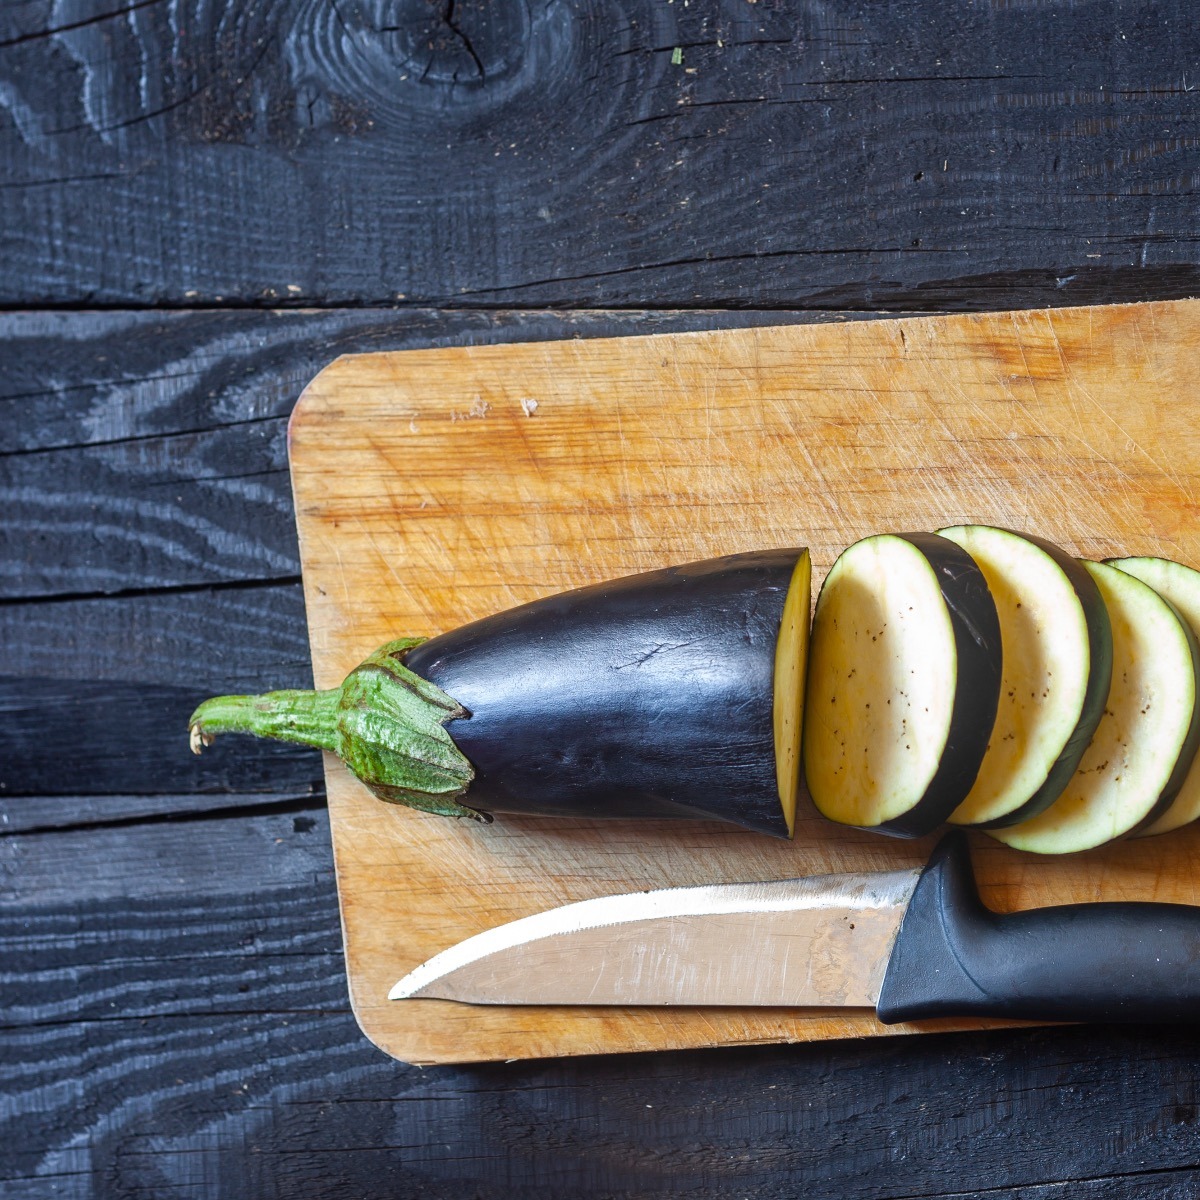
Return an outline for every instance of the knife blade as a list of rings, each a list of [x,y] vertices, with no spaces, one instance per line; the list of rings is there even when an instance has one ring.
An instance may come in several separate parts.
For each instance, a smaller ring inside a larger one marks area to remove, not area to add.
[[[665,889],[597,898],[548,910],[483,932],[441,952],[401,978],[389,992],[389,1000],[436,998],[477,1004],[873,1007],[884,1024],[940,1016],[1082,1021],[1200,1021],[1200,907],[1136,902],[1082,904],[999,914],[980,901],[965,837],[955,833],[941,841],[923,870],[818,876],[778,881]]]
[[[861,1005],[874,1003],[889,953],[919,871],[884,874],[827,876],[759,883],[676,888],[598,898],[556,908],[483,932],[437,955],[396,984],[388,998],[439,997],[470,1002],[631,1005]]]

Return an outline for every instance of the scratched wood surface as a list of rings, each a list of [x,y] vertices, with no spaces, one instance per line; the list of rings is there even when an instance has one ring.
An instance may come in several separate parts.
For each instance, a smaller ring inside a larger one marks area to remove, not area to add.
[[[271,0],[27,0],[0,5],[0,285],[11,304],[136,306],[433,304],[442,307],[748,306],[856,310],[1007,308],[1194,295],[1200,283],[1195,198],[1200,27],[1191,0],[1091,0],[1087,3],[773,0],[620,0],[455,0]]]
[[[290,450],[316,686],[330,686],[378,643],[405,633],[431,634],[546,593],[660,565],[762,546],[809,544],[819,581],[841,547],[870,532],[979,520],[1040,532],[1080,555],[1161,554],[1200,564],[1196,517],[1200,440],[1187,403],[1200,336],[1200,302],[1177,302],[804,327],[773,327],[580,342],[410,351],[341,357],[311,383],[292,418]],[[386,991],[401,974],[445,946],[489,927],[560,903],[631,889],[919,864],[933,840],[904,843],[836,827],[805,808],[791,844],[703,823],[618,823],[501,818],[485,829],[381,805],[331,759],[327,778],[351,995],[358,1021],[375,1044],[407,1062],[443,1062],[826,1038],[889,1032],[864,1011],[629,1009],[464,1006],[442,1001],[387,1002]],[[973,847],[986,899],[1001,909],[1095,899],[1199,900],[1192,870],[1200,839],[1190,831],[1055,860],[1025,856],[977,835]]]

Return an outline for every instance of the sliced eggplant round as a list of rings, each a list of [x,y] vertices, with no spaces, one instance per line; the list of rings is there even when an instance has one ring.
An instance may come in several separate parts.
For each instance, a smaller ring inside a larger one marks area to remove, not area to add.
[[[989,831],[995,838],[1015,848],[1038,853],[1059,854],[1091,849],[1153,823],[1168,807],[1181,788],[1200,740],[1196,639],[1178,613],[1148,585],[1110,565],[1089,562],[1084,564],[1097,584],[1109,614],[1113,643],[1112,683],[1104,714],[1074,775],[1059,798],[1043,812],[1015,826]]]
[[[996,610],[982,572],[965,549],[935,534],[883,534],[856,542],[839,556],[822,586],[811,630],[803,755],[807,788],[819,812],[834,821],[903,837],[923,836],[945,820],[968,795],[983,758],[996,714],[1001,678],[1001,639]]]
[[[949,818],[952,823],[987,828],[1016,824],[1041,812],[1056,800],[1071,779],[1101,719],[1112,679],[1112,637],[1107,611],[1094,580],[1081,563],[1044,539],[988,526],[968,524],[938,531],[968,551],[982,570],[998,611],[1003,651],[1003,679],[995,725],[978,776],[968,796]]]
[[[1109,560],[1109,564],[1139,579],[1151,587],[1174,607],[1196,637],[1200,640],[1200,572],[1176,562],[1153,556]],[[1195,758],[1176,797],[1162,814],[1142,828],[1135,830],[1135,836],[1151,836],[1176,830],[1200,817],[1200,753]]]

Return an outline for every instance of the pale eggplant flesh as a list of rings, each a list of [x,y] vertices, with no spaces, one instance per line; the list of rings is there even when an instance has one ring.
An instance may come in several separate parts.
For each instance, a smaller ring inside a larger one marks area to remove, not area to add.
[[[979,774],[968,796],[949,818],[951,823],[987,829],[1012,825],[1035,816],[1058,798],[1072,777],[1100,721],[1109,692],[1112,670],[1112,635],[1107,611],[1097,586],[1083,564],[1052,543],[1033,535],[980,524],[946,528],[939,532],[971,553],[984,573],[998,610],[1003,648],[1003,681],[996,721]]]
[[[1089,561],[1085,565],[1096,581],[1109,613],[1113,638],[1113,675],[1105,712],[1074,775],[1058,799],[1041,813],[1019,824],[988,832],[1016,850],[1059,855],[1090,849],[1148,827],[1169,808],[1190,769],[1200,738],[1200,679],[1197,640],[1179,614],[1147,584],[1111,566]]]
[[[805,707],[804,766],[808,790],[818,810],[831,820],[901,837],[922,837],[944,822],[969,792],[983,758],[996,715],[1003,655],[996,609],[982,572],[966,551],[946,538],[922,532],[865,538],[842,553],[823,584],[810,637],[809,678]]]
[[[1200,640],[1200,572],[1174,561],[1156,557],[1135,557],[1107,560],[1107,564],[1134,576],[1151,587],[1174,608],[1196,638]],[[1176,830],[1200,817],[1200,753],[1196,753],[1178,793],[1162,813],[1134,829],[1134,836],[1149,837]]]

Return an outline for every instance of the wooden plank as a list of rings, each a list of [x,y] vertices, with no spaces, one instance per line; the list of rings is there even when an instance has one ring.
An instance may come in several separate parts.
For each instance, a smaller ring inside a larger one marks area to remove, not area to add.
[[[0,461],[0,494],[8,515],[0,535],[0,595],[18,596],[116,592],[124,587],[163,588],[178,582],[234,582],[249,578],[292,578],[295,573],[295,547],[286,464],[286,421],[282,418],[257,422],[253,426],[11,456]],[[34,550],[22,560],[17,550],[21,544]]]
[[[316,685],[331,686],[378,644],[404,634],[431,633],[546,593],[651,567],[769,545],[810,544],[819,576],[845,544],[872,532],[978,520],[1036,530],[1084,556],[1155,552],[1200,563],[1194,512],[1200,488],[1200,437],[1186,408],[1171,402],[1187,388],[1200,331],[1200,304],[1186,303],[675,335],[653,338],[346,357],[328,369],[308,388],[292,422],[292,458]],[[405,1061],[453,1061],[885,1033],[870,1013],[772,1010],[643,1010],[471,1007],[436,1001],[387,1002],[386,992],[400,975],[442,948],[492,925],[571,900],[649,887],[919,865],[932,842],[903,843],[842,829],[804,811],[793,846],[709,825],[503,819],[484,829],[381,806],[332,759],[327,772],[354,1007],[368,1037]],[[978,835],[976,848],[986,895],[1005,908],[1099,898],[1198,899],[1188,860],[1200,847],[1195,829],[1051,862],[1021,855]]]
[[[238,739],[227,756],[209,763],[187,752],[186,723],[192,709],[210,693],[311,685],[302,594],[299,584],[276,585],[1,605],[0,640],[8,649],[0,691],[0,826],[7,828],[111,820],[154,811],[150,798],[159,794],[158,812],[179,812],[237,802],[224,794],[324,795],[319,757],[315,751]],[[78,796],[106,797],[80,811],[52,798]]]
[[[1200,1175],[1195,1164],[1194,1086],[1179,1068],[1188,1040],[1174,1033],[1105,1034],[1121,1064],[1145,1063],[1132,1077],[1112,1061],[1094,1062],[1094,1032],[1067,1030],[1061,1038],[936,1037],[927,1045],[753,1048],[612,1060],[416,1071],[387,1063],[360,1040],[348,1014],[146,1017],[8,1031],[2,1110],[16,1142],[5,1158],[5,1196],[43,1195],[153,1197],[170,1187],[180,1193],[254,1197],[376,1195],[385,1179],[390,1194],[440,1197],[561,1195],[654,1197],[751,1195],[783,1200],[801,1191],[815,1200],[887,1200],[907,1196],[1033,1200],[1190,1197]],[[953,1089],[954,1108],[930,1117],[943,1089]]]
[[[146,825],[134,835],[123,829],[95,829],[24,836],[10,835],[0,839],[0,897],[7,905],[16,902],[31,908],[59,903],[96,903],[140,897],[159,900],[170,897],[203,896],[215,903],[220,896],[241,894],[252,877],[261,890],[298,883],[318,889],[328,884],[330,877],[324,815],[318,808],[312,818],[300,819],[291,814],[273,814],[240,820],[232,816]],[[83,863],[89,864],[86,875],[79,873]],[[75,908],[82,919],[88,914]]]
[[[241,817],[272,811],[307,812],[324,804],[324,790],[310,787],[301,792],[281,790],[273,778],[274,790],[259,793],[229,790],[217,792],[69,795],[0,795],[0,835],[39,833],[64,830],[75,831],[96,826],[127,827],[152,821],[211,815],[224,812]]]
[[[0,781],[13,796],[124,793],[152,794],[179,791],[294,792],[321,793],[319,759],[302,748],[273,743],[239,753],[225,761],[206,765],[188,752],[186,734],[188,719],[206,690],[187,683],[174,686],[0,677],[0,704],[5,715],[0,740]]]
[[[810,319],[808,314],[729,313],[308,313],[279,312],[0,315],[0,339],[5,339],[6,377],[0,384],[0,501],[6,508],[0,531],[0,600],[294,579],[298,562],[286,459],[286,418],[304,383],[340,353],[414,346],[589,336]]]
[[[805,1195],[821,1200],[981,1194],[1049,1200],[1067,1188],[1087,1198],[1186,1195],[1197,1179],[1194,1036],[1186,1030],[1078,1028],[543,1062],[419,1070],[387,1061],[362,1040],[346,1007],[326,820],[316,813],[312,827],[297,830],[292,816],[171,823],[131,830],[0,838],[5,867],[0,914],[0,994],[6,1053],[0,1057],[0,1116],[6,1131],[0,1174],[5,1196],[158,1196],[165,1192],[256,1197],[376,1194],[383,1178],[393,1194],[644,1196]]]
[[[0,1065],[0,1117],[7,1129],[0,1170],[4,1196],[155,1196],[172,1179],[182,1191],[220,1177],[224,1196],[369,1195],[382,1176],[423,1195],[468,1182],[479,1196],[516,1188],[586,1195],[725,1195],[739,1186],[765,1196],[862,1197],[994,1195],[1010,1200],[1051,1200],[1067,1189],[1090,1200],[1132,1196],[1188,1197],[1196,1182],[1194,1037],[1186,1030],[1092,1028],[720,1051],[419,1071],[390,1064],[363,1041],[347,1009],[325,821],[314,813],[312,827],[297,832],[294,817],[253,822],[222,820],[125,830],[120,837],[36,835],[9,874],[0,908],[0,1005],[8,1022]],[[112,862],[97,885],[97,854]],[[197,838],[209,847],[197,864]]]
[[[191,684],[196,690],[311,686],[311,662],[307,646],[304,604],[301,584],[268,582],[258,585],[168,591],[70,600],[34,600],[0,605],[0,642],[7,647],[6,674],[34,679],[179,687]]]
[[[799,0],[753,6],[737,0],[625,4],[618,22],[586,5],[510,5],[408,6],[397,14],[354,0],[327,6],[284,0],[267,10],[208,0],[189,5],[91,0],[67,10],[43,3],[6,6],[1,16],[0,303],[144,305],[221,303],[521,305],[743,305],[858,308],[1019,306],[1189,295],[1197,290],[1195,81],[1200,35],[1188,0],[1133,7],[1115,0],[1079,5],[945,5],[934,0],[824,7]]]
[[[0,456],[17,451],[68,449],[205,432],[288,416],[299,392],[314,374],[340,354],[415,347],[678,331],[687,329],[856,319],[868,314],[688,310],[619,312],[435,311],[408,307],[326,311],[220,309],[188,311],[37,311],[0,313],[0,336],[5,346],[5,371],[0,380]]]

